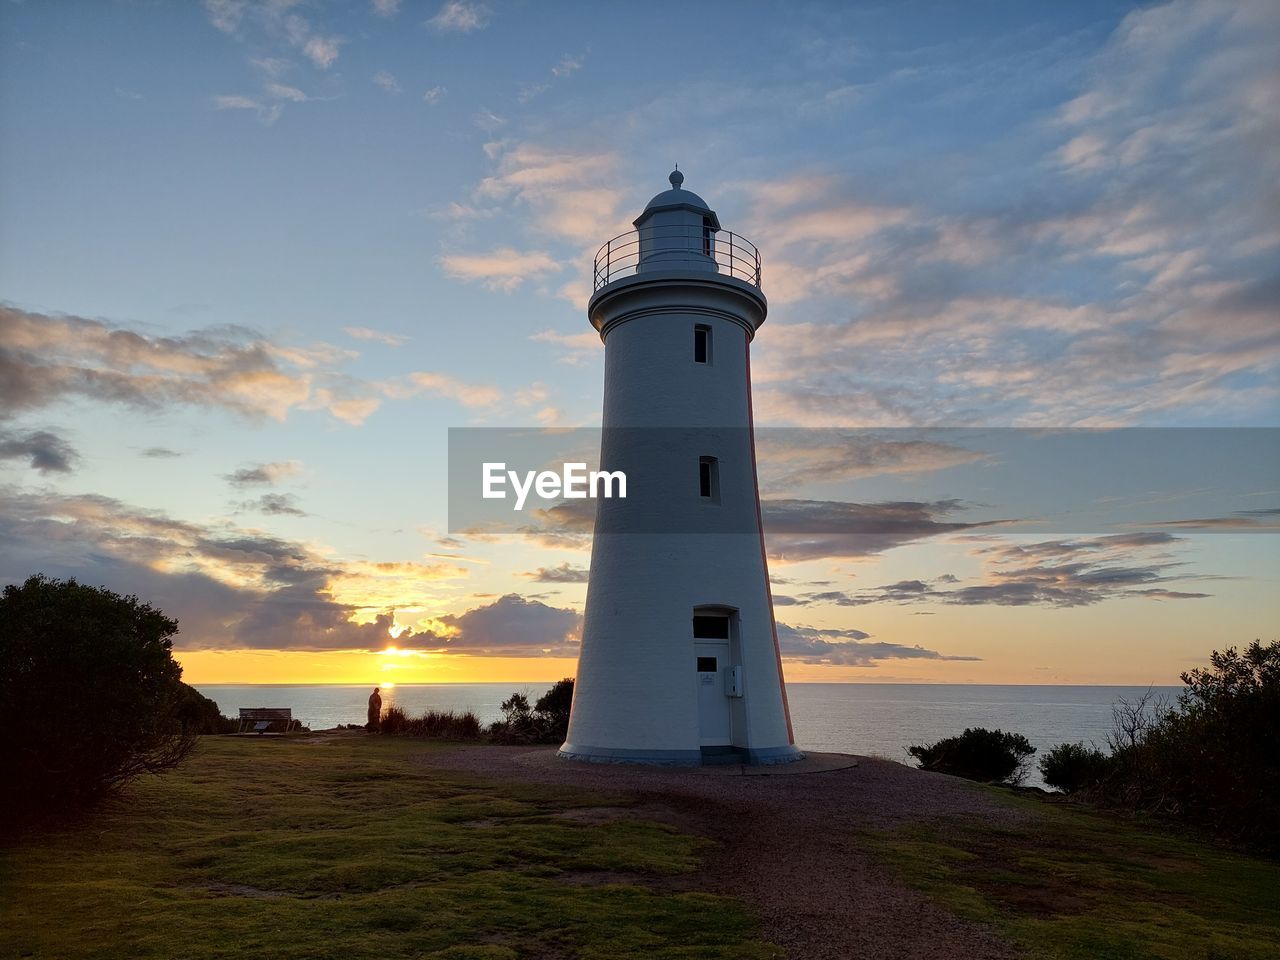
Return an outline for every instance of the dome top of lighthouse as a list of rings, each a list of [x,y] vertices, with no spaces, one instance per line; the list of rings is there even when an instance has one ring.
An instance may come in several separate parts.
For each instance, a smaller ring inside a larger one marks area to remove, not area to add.
[[[652,214],[660,211],[679,210],[688,210],[710,218],[714,229],[719,231],[720,227],[717,215],[699,195],[682,188],[684,176],[677,168],[667,177],[672,187],[656,195],[648,202],[643,213],[634,222],[637,227]]]

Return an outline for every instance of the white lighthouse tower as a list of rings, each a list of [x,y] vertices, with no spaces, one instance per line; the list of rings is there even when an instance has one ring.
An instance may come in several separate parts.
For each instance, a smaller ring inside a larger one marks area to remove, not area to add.
[[[678,169],[670,175],[671,188],[652,198],[630,233],[605,243],[597,257],[589,318],[606,345],[601,469],[626,472],[627,497],[598,501],[585,619],[570,724],[560,755],[578,759],[694,765],[721,762],[776,763],[803,758],[793,738],[777,639],[760,518],[752,421],[749,348],[768,306],[760,287],[760,258],[753,244],[721,229],[717,216],[698,195],[683,189]]]

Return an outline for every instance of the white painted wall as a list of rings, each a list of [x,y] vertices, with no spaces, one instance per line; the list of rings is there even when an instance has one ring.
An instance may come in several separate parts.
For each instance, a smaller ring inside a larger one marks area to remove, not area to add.
[[[696,606],[718,606],[737,610],[739,634],[731,648],[744,670],[745,697],[733,703],[733,743],[757,763],[800,758],[790,733],[762,546],[750,428],[749,342],[767,310],[763,296],[747,283],[697,270],[652,271],[612,283],[593,298],[590,317],[604,337],[606,351],[602,467],[628,470],[628,499],[599,502],[582,641],[569,734],[561,753],[576,758],[700,763],[697,684],[692,618]],[[698,461],[702,455],[719,459],[719,503],[708,503],[698,496]],[[694,362],[694,326],[711,327],[710,363]],[[631,530],[660,528],[668,532],[604,532],[618,518]]]

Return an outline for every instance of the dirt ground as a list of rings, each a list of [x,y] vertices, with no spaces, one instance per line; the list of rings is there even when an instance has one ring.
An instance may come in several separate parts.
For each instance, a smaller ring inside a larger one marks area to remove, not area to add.
[[[763,937],[782,946],[793,960],[1001,960],[1020,954],[992,930],[956,918],[878,869],[858,847],[857,831],[957,814],[977,815],[989,822],[1013,822],[1019,815],[970,783],[871,758],[818,753],[796,764],[758,769],[738,766],[686,769],[572,762],[558,759],[551,748],[466,747],[429,756],[423,762],[498,777],[622,792],[638,803],[621,814],[665,822],[717,842],[700,873],[676,881],[679,886],[725,894],[746,901],[761,920]],[[618,815],[607,808],[580,812],[585,817]]]

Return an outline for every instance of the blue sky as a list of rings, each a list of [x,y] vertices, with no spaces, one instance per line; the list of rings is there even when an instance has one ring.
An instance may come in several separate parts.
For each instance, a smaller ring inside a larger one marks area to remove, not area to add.
[[[504,4],[213,0],[209,2],[8,3],[0,14],[0,478],[7,504],[5,581],[41,570],[153,594],[182,619],[190,672],[226,680],[196,650],[344,651],[355,674],[382,668],[389,619],[419,636],[421,678],[560,667],[571,660],[589,545],[531,537],[498,543],[447,536],[445,437],[449,426],[589,426],[598,422],[603,356],[583,312],[595,247],[627,226],[678,160],[691,188],[762,249],[770,315],[752,350],[758,423],[792,427],[1277,427],[1280,214],[1276,6],[1266,3]],[[777,544],[773,573],[799,602],[778,615],[795,629],[790,674],[814,678],[1168,680],[1211,648],[1264,635],[1277,614],[1275,520],[1274,433],[1259,433],[1260,456],[1230,482],[1170,487],[1169,515],[1134,514],[1173,540],[1086,542],[1072,529],[1067,567],[1026,566],[1017,591],[970,591],[964,604],[938,596],[941,582],[981,588],[1009,582],[1010,555],[941,527],[953,460],[876,460],[846,438],[822,462],[862,463],[828,499],[869,511],[911,501],[921,534],[871,551],[837,545],[797,563]],[[1131,655],[1112,671],[1097,661],[1122,638]],[[1120,590],[1096,591],[1114,570],[1143,571]],[[878,588],[918,581],[932,586],[915,600]],[[1001,544],[1059,541],[1005,530]],[[984,515],[972,504],[950,509],[948,523]],[[1134,477],[1114,474],[1115,488],[1133,494]],[[1026,586],[1049,575],[1064,593]]]

